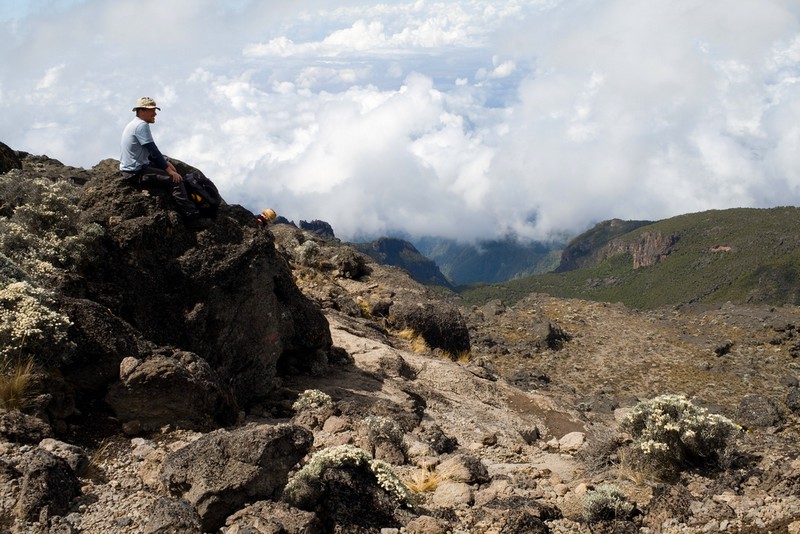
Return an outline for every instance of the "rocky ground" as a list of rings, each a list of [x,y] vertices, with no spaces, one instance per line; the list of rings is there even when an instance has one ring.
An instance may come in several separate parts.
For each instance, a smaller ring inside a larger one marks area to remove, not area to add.
[[[371,453],[391,463],[398,476],[414,491],[418,509],[398,523],[384,525],[382,533],[660,532],[667,533],[713,532],[800,533],[800,470],[798,372],[800,309],[725,305],[715,308],[684,306],[648,311],[629,310],[622,306],[532,295],[510,307],[496,301],[479,308],[460,310],[472,346],[470,351],[455,352],[428,348],[382,313],[388,302],[458,306],[454,295],[435,293],[415,283],[401,270],[379,266],[332,239],[325,239],[287,225],[273,226],[276,247],[290,262],[297,286],[324,310],[335,346],[342,350],[342,361],[303,373],[283,372],[273,398],[240,417],[237,426],[293,422],[313,432],[312,451],[345,444],[372,445]],[[155,533],[199,531],[190,513],[163,499],[163,462],[169,455],[203,439],[204,433],[165,426],[157,433],[124,434],[112,415],[100,409],[72,427],[64,438],[34,445],[0,441],[5,466],[19,465],[25,455],[41,447],[58,452],[80,476],[80,494],[62,517],[49,517],[45,508],[37,520],[9,525],[13,532]],[[682,394],[743,426],[723,471],[686,471],[672,482],[655,481],[625,465],[609,444],[620,442],[619,421],[637,402],[667,393]],[[221,531],[229,533],[318,532],[310,521],[273,503],[256,502],[227,518]],[[586,493],[609,483],[620,489],[637,508],[633,516],[586,523]],[[404,431],[401,448],[364,437],[360,424],[370,416],[390,417]],[[293,411],[292,404],[306,389],[327,392],[334,404],[325,411]],[[3,513],[11,517],[21,490],[20,478],[0,471]]]

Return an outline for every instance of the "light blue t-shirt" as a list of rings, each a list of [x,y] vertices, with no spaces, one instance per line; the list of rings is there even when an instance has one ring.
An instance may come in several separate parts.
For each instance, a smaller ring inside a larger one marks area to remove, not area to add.
[[[135,172],[149,164],[149,152],[143,145],[154,142],[151,132],[149,123],[136,116],[132,121],[127,124],[122,133],[121,144],[120,171]]]

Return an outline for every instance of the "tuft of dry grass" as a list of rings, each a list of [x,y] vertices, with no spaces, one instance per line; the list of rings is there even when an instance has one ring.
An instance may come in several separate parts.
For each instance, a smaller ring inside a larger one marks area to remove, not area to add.
[[[465,364],[470,362],[472,358],[472,352],[468,350],[464,351],[460,351],[454,356],[453,360],[462,364]]]
[[[437,471],[430,469],[418,469],[409,475],[408,480],[403,480],[409,490],[416,494],[425,493],[433,491],[440,485],[443,480],[442,476]]]
[[[360,298],[357,302],[358,307],[362,318],[363,318],[375,321],[375,317],[372,314],[369,303],[368,301],[361,299]]]
[[[96,449],[91,455],[88,463],[81,475],[94,480],[103,481],[107,480],[105,470],[103,466],[107,463],[109,459],[114,459],[116,444],[114,438],[104,438],[98,445]]]
[[[405,329],[395,332],[396,336],[407,341],[411,341],[415,337],[419,335],[411,328],[403,328]]]
[[[32,359],[28,359],[24,361],[3,361],[0,365],[0,408],[9,409],[19,409],[25,407],[31,396],[31,385],[33,377],[34,363]]]
[[[409,342],[412,351],[418,353],[430,352],[430,348],[422,336],[411,328],[406,328],[395,333],[396,336]]]

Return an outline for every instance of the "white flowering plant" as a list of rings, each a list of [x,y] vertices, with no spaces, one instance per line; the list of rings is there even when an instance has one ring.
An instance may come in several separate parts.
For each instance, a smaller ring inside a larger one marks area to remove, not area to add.
[[[324,487],[320,482],[326,470],[330,468],[352,467],[368,469],[375,477],[377,483],[395,499],[399,504],[413,508],[416,504],[410,491],[396,475],[389,464],[380,460],[375,460],[364,450],[348,444],[324,449],[314,454],[310,461],[291,477],[284,489],[283,496],[288,503],[302,509],[311,509],[317,501],[323,497]]]
[[[663,395],[638,404],[628,416],[623,420],[622,429],[632,435],[633,442],[629,450],[629,457],[636,467],[652,469],[658,476],[669,477],[688,467],[715,467],[728,447],[731,438],[742,429],[729,419],[717,414],[711,414],[704,408],[697,406],[683,395]]]
[[[298,397],[297,400],[293,403],[292,408],[295,412],[300,412],[307,409],[318,408],[324,407],[333,403],[332,398],[327,394],[319,390],[313,389],[303,391]]]
[[[368,439],[372,442],[389,442],[399,446],[402,443],[404,434],[396,421],[390,418],[383,416],[367,416],[362,422],[363,427],[365,428]]]
[[[51,293],[42,288],[33,286],[27,281],[7,283],[0,291],[0,358],[4,362],[32,357],[36,363],[46,366],[57,366],[67,361],[75,347],[73,343],[69,341],[67,332],[72,323],[69,318],[54,309],[54,303]]]
[[[613,485],[603,485],[599,487],[591,490],[586,493],[583,500],[583,518],[589,523],[612,520],[630,520],[637,511],[635,504],[629,501],[626,496],[620,489]]]
[[[53,181],[45,178],[26,179],[13,171],[0,176],[0,203],[3,209],[0,218],[0,252],[36,281],[45,282],[54,279],[61,272],[73,271],[82,267],[91,259],[96,245],[103,234],[102,228],[95,223],[83,224],[79,221],[80,211],[78,204],[80,189],[66,180]]]

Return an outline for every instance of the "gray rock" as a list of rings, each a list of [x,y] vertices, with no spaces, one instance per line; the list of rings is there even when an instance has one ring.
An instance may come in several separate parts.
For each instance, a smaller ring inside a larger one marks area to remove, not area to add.
[[[323,534],[324,530],[322,524],[314,513],[293,508],[282,502],[260,501],[235,513],[226,520],[227,534],[265,533],[286,534]]]
[[[432,498],[432,502],[439,507],[446,508],[456,508],[473,505],[474,495],[471,486],[463,482],[457,482],[449,481],[441,484],[436,488]]]
[[[290,469],[310,450],[313,440],[312,433],[302,427],[291,425],[251,425],[232,431],[218,430],[208,434],[167,456],[159,471],[158,477],[165,491],[173,496],[183,498],[194,506],[201,518],[203,528],[208,531],[218,529],[224,525],[226,517],[243,507],[245,503],[272,498],[285,487]]]
[[[740,401],[736,414],[736,422],[747,428],[762,428],[781,425],[785,419],[773,401],[765,397],[757,395],[748,395]]]
[[[167,424],[173,424],[179,428],[204,429],[213,421],[223,425],[232,423],[235,418],[234,409],[220,384],[217,376],[206,362],[195,354],[177,350],[171,354],[155,354],[142,361],[134,358],[127,358],[120,364],[120,380],[111,387],[105,399],[123,423],[138,421],[141,431],[155,430]]]
[[[449,480],[471,484],[480,484],[489,482],[490,478],[486,466],[476,457],[464,454],[456,454],[442,461],[436,470]]]
[[[66,461],[41,448],[36,448],[24,457],[21,468],[23,472],[20,493],[15,509],[16,518],[27,521],[36,521],[44,511],[46,516],[64,515],[68,512],[71,500],[80,494],[80,482]]]
[[[39,443],[39,447],[66,461],[72,471],[80,476],[89,464],[89,458],[87,454],[81,447],[50,438],[46,438]]]
[[[144,534],[195,534],[202,531],[200,517],[190,503],[182,499],[159,498],[150,509],[150,514],[146,521],[144,528]]]

